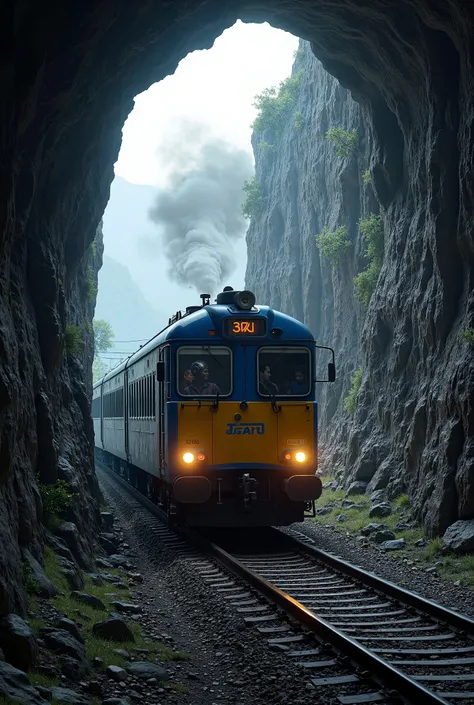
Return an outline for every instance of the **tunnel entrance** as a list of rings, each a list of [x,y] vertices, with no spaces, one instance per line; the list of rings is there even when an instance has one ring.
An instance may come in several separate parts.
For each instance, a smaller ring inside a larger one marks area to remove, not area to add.
[[[42,481],[59,476],[77,483],[80,499],[74,515],[84,548],[92,546],[99,516],[98,489],[93,467],[90,407],[94,289],[103,252],[89,249],[109,196],[124,123],[133,106],[133,97],[170,74],[188,52],[211,46],[217,36],[239,18],[245,22],[268,22],[308,41],[326,70],[348,88],[361,107],[371,144],[370,165],[376,197],[385,211],[387,239],[380,288],[365,316],[363,353],[346,370],[347,377],[359,366],[365,370],[354,417],[341,420],[357,478],[363,480],[376,468],[381,477],[403,469],[418,514],[430,534],[441,534],[451,522],[474,516],[472,445],[473,414],[471,401],[474,375],[469,333],[473,328],[473,136],[472,47],[474,8],[461,1],[412,0],[402,3],[384,0],[301,0],[297,3],[196,1],[177,3],[68,1],[59,8],[45,0],[21,4],[12,27],[12,53],[4,58],[0,198],[1,235],[0,254],[0,516],[5,530],[0,531],[0,612],[25,604],[21,573],[20,546],[30,546],[39,556],[41,510],[35,473],[47,467]],[[350,349],[341,332],[340,344]]]

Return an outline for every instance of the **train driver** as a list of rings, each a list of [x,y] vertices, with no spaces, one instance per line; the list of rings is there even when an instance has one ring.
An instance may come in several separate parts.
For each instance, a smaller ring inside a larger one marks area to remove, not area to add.
[[[191,373],[195,379],[184,389],[184,394],[189,395],[199,395],[214,396],[220,393],[219,387],[214,383],[208,381],[209,375],[208,365],[202,361],[195,361],[191,367]]]
[[[271,371],[269,365],[260,366],[259,373],[259,388],[260,394],[265,395],[273,395],[278,394],[278,389],[277,385],[270,381],[271,375]]]

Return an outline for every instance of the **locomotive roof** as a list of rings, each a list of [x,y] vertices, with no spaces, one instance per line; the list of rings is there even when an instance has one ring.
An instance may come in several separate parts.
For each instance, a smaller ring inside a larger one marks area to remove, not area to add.
[[[196,311],[183,316],[166,327],[92,386],[95,388],[104,382],[114,378],[118,374],[130,367],[165,342],[184,340],[189,342],[193,340],[211,342],[208,335],[208,330],[214,329],[219,330],[223,319],[231,316],[259,318],[265,317],[268,321],[268,329],[275,328],[281,328],[282,334],[277,338],[271,338],[273,344],[283,344],[293,340],[312,342],[314,338],[308,327],[297,320],[281,312],[274,310],[267,306],[256,305],[250,310],[243,310],[234,305],[210,304],[200,308]],[[217,336],[211,340],[215,344],[229,341],[221,336]],[[259,338],[258,342],[262,345],[266,345],[270,338]]]

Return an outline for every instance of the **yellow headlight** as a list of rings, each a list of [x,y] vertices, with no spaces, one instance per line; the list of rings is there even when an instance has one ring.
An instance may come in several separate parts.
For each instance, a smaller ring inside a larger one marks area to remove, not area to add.
[[[296,453],[295,458],[297,462],[302,463],[306,460],[306,455],[304,452],[300,451]]]
[[[187,452],[183,454],[183,461],[188,464],[192,463],[194,460],[194,454],[189,452]]]

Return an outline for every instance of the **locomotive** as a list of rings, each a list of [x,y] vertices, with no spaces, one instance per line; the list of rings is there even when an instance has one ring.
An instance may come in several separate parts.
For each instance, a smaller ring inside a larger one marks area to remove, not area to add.
[[[213,527],[281,526],[303,521],[305,516],[315,511],[315,501],[321,496],[322,484],[317,474],[318,420],[315,383],[335,381],[334,349],[317,345],[309,329],[294,318],[265,306],[256,305],[254,293],[225,287],[211,305],[210,295],[201,294],[201,305],[190,306],[172,316],[164,329],[94,385],[92,403],[96,457],[164,509],[171,520],[183,522],[190,526]],[[328,350],[333,358],[327,368],[327,379],[315,380],[317,348]]]

